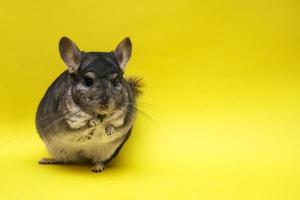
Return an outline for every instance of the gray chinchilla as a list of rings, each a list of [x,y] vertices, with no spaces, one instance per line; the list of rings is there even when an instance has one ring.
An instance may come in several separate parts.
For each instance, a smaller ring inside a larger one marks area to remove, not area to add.
[[[76,163],[89,162],[93,163],[92,172],[102,172],[106,164],[114,158],[128,138],[131,132],[137,110],[136,105],[136,98],[140,93],[140,78],[132,78],[124,79],[123,72],[128,61],[131,55],[132,46],[129,37],[122,40],[115,50],[111,52],[81,52],[74,42],[64,36],[59,43],[59,51],[62,59],[69,69],[64,72],[53,82],[40,102],[36,115],[36,125],[38,133],[44,142],[52,158],[44,158],[39,161],[40,164]]]

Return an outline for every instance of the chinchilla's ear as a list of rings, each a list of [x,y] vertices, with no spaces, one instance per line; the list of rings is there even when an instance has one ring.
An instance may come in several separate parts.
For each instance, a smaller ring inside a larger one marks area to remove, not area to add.
[[[116,58],[118,62],[120,67],[124,70],[128,61],[129,61],[130,55],[131,57],[132,45],[130,39],[127,37],[121,41],[116,48],[113,53]]]
[[[66,37],[62,37],[59,43],[59,50],[61,57],[68,68],[70,73],[72,73],[76,72],[80,64],[82,55],[79,49],[73,41]]]

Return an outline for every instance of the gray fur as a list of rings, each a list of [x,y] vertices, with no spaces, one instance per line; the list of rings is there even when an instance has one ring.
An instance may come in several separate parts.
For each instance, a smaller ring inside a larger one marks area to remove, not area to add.
[[[104,164],[108,163],[118,152],[129,136],[133,125],[136,114],[136,98],[140,93],[140,79],[130,78],[126,80],[123,77],[123,70],[131,54],[131,43],[128,37],[120,43],[116,50],[119,56],[118,59],[115,52],[110,53],[102,52],[80,52],[76,44],[69,39],[65,37],[61,39],[59,47],[61,56],[69,69],[64,72],[53,82],[40,102],[36,115],[36,124],[37,130],[52,157],[40,160],[40,164],[74,163],[90,161],[94,163],[92,171],[97,172],[104,170]],[[121,52],[126,52],[126,54],[120,56]]]

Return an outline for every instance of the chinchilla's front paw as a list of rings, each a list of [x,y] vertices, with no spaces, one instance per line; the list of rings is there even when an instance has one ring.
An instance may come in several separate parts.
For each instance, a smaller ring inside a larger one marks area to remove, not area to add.
[[[115,130],[115,127],[114,129],[113,125],[110,124],[105,127],[105,131],[108,136],[112,135]]]
[[[90,127],[94,127],[99,125],[101,123],[100,120],[95,119],[91,119],[89,122]]]

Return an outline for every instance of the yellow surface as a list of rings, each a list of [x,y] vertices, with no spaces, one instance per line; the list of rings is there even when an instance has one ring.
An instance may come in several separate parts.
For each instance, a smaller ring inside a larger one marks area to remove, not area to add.
[[[2,1],[0,7],[0,54],[1,60],[0,87],[1,91],[0,106],[0,199],[159,199],[227,199],[296,200],[300,199],[300,5],[297,0],[273,0],[235,1],[218,0],[208,1],[165,1],[161,0],[137,1],[103,1],[98,0],[72,1],[53,0],[49,1],[28,1]],[[145,81],[144,95],[140,100],[140,110],[133,133],[116,160],[101,174],[91,174],[89,166],[39,166],[37,161],[48,154],[34,127],[34,116],[38,103],[48,86],[65,68],[58,54],[58,42],[61,36],[69,36],[85,51],[110,51],[126,36],[130,36],[133,43],[133,54],[126,75],[141,75]]]

